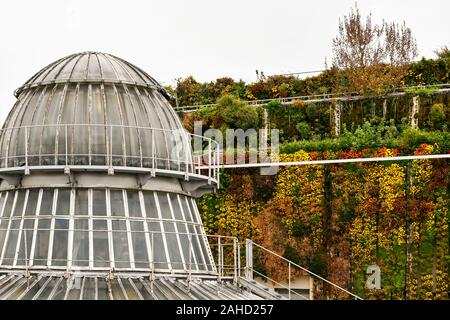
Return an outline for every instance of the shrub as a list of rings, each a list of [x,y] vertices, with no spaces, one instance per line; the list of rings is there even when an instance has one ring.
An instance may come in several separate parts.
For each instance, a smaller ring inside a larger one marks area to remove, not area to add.
[[[296,125],[296,128],[298,132],[301,139],[308,139],[311,135],[311,128],[309,124],[307,122],[303,121]]]
[[[440,103],[436,104],[434,104],[431,108],[428,118],[428,123],[431,128],[439,130],[442,129],[445,123],[446,118],[445,114],[444,105]]]
[[[257,110],[253,107],[244,104],[238,99],[230,95],[226,95],[217,100],[217,108],[219,115],[222,120],[228,127],[233,128],[240,128],[245,130],[251,128],[258,128],[258,119],[259,119]]]

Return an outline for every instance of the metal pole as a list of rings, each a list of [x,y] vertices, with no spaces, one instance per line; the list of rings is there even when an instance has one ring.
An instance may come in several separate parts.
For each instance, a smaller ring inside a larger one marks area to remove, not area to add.
[[[26,229],[23,229],[24,237],[25,256],[25,261],[26,275],[25,275],[27,279],[27,288],[29,288],[29,279],[28,262],[28,253],[27,242]]]
[[[253,244],[252,240],[248,239],[246,239],[246,279],[251,280],[253,280]]]
[[[190,292],[190,287],[192,267],[191,268],[192,260],[192,234],[189,234],[189,262],[188,279],[188,292]]]
[[[210,185],[211,181],[211,140],[209,140],[208,147],[208,182]]]
[[[221,241],[221,237],[219,235],[218,240],[218,268],[219,268],[218,273],[218,277],[219,283],[222,275],[222,263],[221,259],[222,255]]]
[[[241,275],[241,259],[240,248],[240,244],[238,240],[237,243],[237,261],[238,277],[242,276]]]
[[[109,162],[109,166],[108,173],[109,175],[113,175],[114,174],[113,163],[113,127],[114,126],[110,125],[110,149]]]
[[[291,299],[291,264],[289,261],[288,268],[288,297],[290,301]]]
[[[154,176],[155,176],[155,142],[154,131],[155,130],[151,129],[151,141],[152,141],[151,145],[152,151],[151,149],[152,159],[152,168],[151,175]]]
[[[217,189],[221,188],[220,187],[220,150],[218,142],[216,147],[217,151],[217,173],[216,171]]]
[[[237,281],[237,238],[233,238],[233,266],[234,270],[233,271],[233,276],[234,282],[236,285]]]
[[[68,143],[67,139],[68,135],[67,125],[65,125],[65,164],[67,168],[68,164]]]
[[[151,266],[152,264],[151,273],[151,290],[153,294],[153,290],[154,272],[155,268],[154,257],[154,234],[152,231],[151,236]]]
[[[24,174],[27,175],[29,174],[28,159],[28,134],[27,127],[23,128],[25,129],[25,170]]]

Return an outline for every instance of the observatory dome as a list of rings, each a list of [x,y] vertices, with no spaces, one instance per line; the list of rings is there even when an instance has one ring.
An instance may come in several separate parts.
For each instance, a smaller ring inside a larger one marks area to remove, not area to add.
[[[206,158],[209,165],[205,171],[194,167],[190,136],[185,132],[177,115],[169,103],[167,93],[153,78],[137,67],[112,55],[96,52],[83,52],[60,59],[41,70],[16,91],[17,101],[8,115],[0,134],[0,268],[39,270],[68,270],[72,272],[112,272],[205,273],[214,272],[215,267],[194,198],[203,187],[209,193],[217,183],[217,170],[211,167],[214,149],[211,139],[200,138],[210,152]],[[196,163],[204,163],[201,155]]]
[[[142,70],[123,60],[108,54],[93,52],[84,52],[63,58],[47,66],[36,74],[15,92],[18,99],[5,121],[0,139],[1,166],[14,167],[44,165],[98,165],[144,167],[185,170],[192,169],[184,167],[191,161],[190,146],[184,135],[181,123],[168,100],[168,94],[155,80]]]

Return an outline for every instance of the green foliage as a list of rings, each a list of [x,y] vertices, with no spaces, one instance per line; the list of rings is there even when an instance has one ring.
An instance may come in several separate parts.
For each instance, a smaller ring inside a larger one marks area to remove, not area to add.
[[[229,128],[240,128],[245,130],[251,128],[257,128],[259,118],[257,110],[253,107],[244,104],[238,99],[230,95],[226,95],[217,100],[217,107],[218,115]]]
[[[310,138],[311,134],[311,128],[310,126],[307,122],[303,121],[296,125],[296,128],[299,134],[300,139],[306,139]]]
[[[299,220],[295,220],[292,226],[292,235],[298,237],[303,237],[309,235],[311,231],[309,227],[304,224]]]
[[[321,253],[316,251],[311,256],[309,262],[309,267],[310,271],[311,271],[319,275],[319,276],[326,277],[327,273],[327,268],[325,255]]]
[[[434,104],[431,109],[428,118],[428,123],[431,128],[436,130],[442,129],[445,123],[446,117],[444,107],[444,105],[440,103],[438,104]]]
[[[344,128],[344,132],[341,137],[316,140],[312,140],[294,141],[285,143],[280,146],[281,153],[294,153],[300,150],[322,152],[327,151],[356,150],[360,151],[366,148],[375,148],[379,147],[411,149],[418,147],[422,144],[436,144],[444,150],[450,149],[450,133],[441,131],[428,131],[406,127],[403,131],[398,130],[391,120],[388,125],[382,120],[378,125],[371,125],[370,122],[365,122],[362,126],[358,126],[355,132],[351,132]]]
[[[301,258],[297,250],[288,244],[285,247],[283,257],[297,264],[301,264],[300,263]]]
[[[404,90],[405,93],[411,95],[418,95],[429,96],[436,93],[438,90],[438,88],[430,87],[432,88],[424,87],[418,87],[416,88],[408,88]]]

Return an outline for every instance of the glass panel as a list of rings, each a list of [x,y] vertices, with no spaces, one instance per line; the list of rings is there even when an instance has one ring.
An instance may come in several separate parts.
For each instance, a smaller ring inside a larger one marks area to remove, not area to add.
[[[29,191],[29,192],[26,209],[25,212],[25,216],[35,216],[36,214],[36,208],[39,195],[39,189],[33,189]]]
[[[199,219],[198,218],[196,209],[196,205],[193,198],[187,197],[185,198],[188,200],[190,211],[191,209],[191,215],[193,219],[193,222],[198,223],[199,223]]]
[[[144,201],[146,212],[147,219],[148,218],[159,218],[156,206],[153,192],[143,192],[144,197]]]
[[[12,213],[11,211],[14,199],[15,193],[14,191],[9,191],[7,197],[5,207],[3,213],[3,218],[9,217],[13,214]]]
[[[180,206],[178,200],[178,198],[176,194],[170,194],[170,199],[172,207],[174,214],[175,219],[183,221],[184,220],[181,211]]]
[[[132,191],[128,190],[127,193],[128,209],[130,218],[131,217],[142,217],[142,215],[140,205],[139,195],[137,191]]]
[[[106,205],[105,190],[93,190],[93,215],[96,216],[107,216]]]
[[[71,161],[74,165],[84,165],[88,164],[88,156],[89,150],[88,146],[90,141],[88,128],[85,126],[73,126],[71,134],[68,136],[72,135],[71,140],[73,141],[70,143],[71,149],[71,153],[75,154]],[[74,113],[75,117],[74,123],[79,124],[89,124],[88,96],[87,98],[88,86],[84,84],[80,84],[77,93],[77,98],[76,109]]]
[[[88,219],[76,219],[74,222],[74,227],[76,231],[74,231],[74,235],[73,248],[72,254],[73,264],[77,266],[89,266],[89,242],[88,223]]]
[[[129,252],[127,235],[126,230],[126,221],[112,221],[113,237],[114,258],[115,262],[115,266],[119,268],[130,268],[130,262],[129,264],[130,259]]]
[[[135,263],[136,268],[149,268],[148,259],[147,246],[145,237],[144,228],[144,223],[141,221],[131,221],[130,224],[132,235],[132,242],[134,255]]]
[[[105,118],[104,120],[103,99],[100,90],[100,86],[92,85],[91,88],[91,96],[92,94],[91,103],[91,124],[90,128],[91,140],[91,150],[92,156],[91,160],[93,165],[102,165],[106,164],[106,160],[105,155],[107,154],[106,149],[106,128],[104,125]]]
[[[170,208],[168,202],[167,195],[166,193],[158,192],[157,193],[158,199],[161,212],[161,215],[163,219],[172,219],[172,214],[171,216]]]
[[[188,264],[189,260],[189,237],[187,234],[187,229],[185,224],[183,223],[177,223],[177,226],[181,245],[182,249],[182,253],[186,263],[186,267],[189,268]],[[193,259],[191,256],[191,261],[193,264]]]
[[[19,190],[18,192],[18,196],[15,207],[14,211],[13,216],[22,216],[23,212],[24,202],[25,200],[26,190]]]
[[[6,265],[11,265],[13,262],[16,251],[17,244],[19,232],[20,232],[20,224],[21,220],[13,220],[10,226],[10,230],[8,238],[6,241],[6,246],[2,263]]]
[[[206,247],[206,243],[207,239],[204,239],[203,235],[202,237],[203,232],[202,231],[201,226],[196,226],[195,228],[197,232],[199,241],[200,247],[202,251],[204,259],[208,265],[205,267],[209,269],[208,270],[212,271],[212,267],[209,265],[211,262],[209,258],[209,256],[208,251]]]
[[[167,260],[164,248],[164,244],[159,223],[153,223],[149,222],[148,225],[149,232],[154,231],[153,238],[153,245],[151,245],[154,250],[153,257],[155,264],[155,268],[157,268],[168,269]],[[151,240],[152,242],[152,236],[150,232],[150,242]]]
[[[88,215],[88,190],[86,189],[76,189],[75,202],[75,215]]]
[[[109,246],[107,228],[107,224],[106,220],[93,220],[93,238],[94,260],[94,267],[110,267],[109,260]]]
[[[53,254],[52,261],[52,265],[59,266],[66,265],[67,261],[68,234],[69,223],[69,219],[55,219],[55,227],[53,245],[52,256]]]
[[[181,196],[180,194],[180,198],[183,211],[185,216],[185,220],[188,222],[192,222],[192,218],[189,206],[188,207],[187,197],[185,196]]]
[[[2,217],[2,213],[3,207],[6,197],[7,192],[3,192],[5,193],[0,193],[0,218]]]
[[[164,227],[166,238],[167,245],[171,263],[172,264],[172,268],[177,269],[182,269],[184,268],[182,262],[180,250],[178,244],[178,240],[175,231],[174,223],[164,222]]]
[[[34,265],[46,265],[47,261],[48,253],[48,249],[50,230],[49,232],[50,227],[51,219],[39,219],[38,225],[38,229],[36,234],[36,238],[34,258]]]
[[[18,257],[17,265],[25,265],[25,258],[27,258],[28,259],[27,264],[29,264],[30,255],[33,236],[33,228],[34,230],[35,219],[25,219],[24,221],[23,228],[21,236],[19,252]],[[26,256],[25,254],[25,249],[27,252]],[[25,247],[25,243],[26,241],[26,245]]]
[[[123,217],[125,216],[124,207],[123,194],[122,190],[112,190],[110,191],[111,211],[111,216],[116,217]]]
[[[58,189],[58,194],[57,205],[55,215],[69,215],[70,211],[70,189],[60,189],[59,191]]]
[[[40,210],[39,215],[41,216],[46,215],[50,215],[52,214],[53,200],[54,190],[52,189],[44,189],[43,192],[42,197]]]
[[[3,249],[4,242],[8,228],[9,222],[9,220],[1,219],[0,222],[0,256]]]
[[[188,225],[189,233],[193,234],[192,235],[192,245],[193,251],[196,257],[198,266],[199,269],[204,270],[206,269],[202,256],[199,242],[197,237],[195,234],[195,230],[193,225]]]

